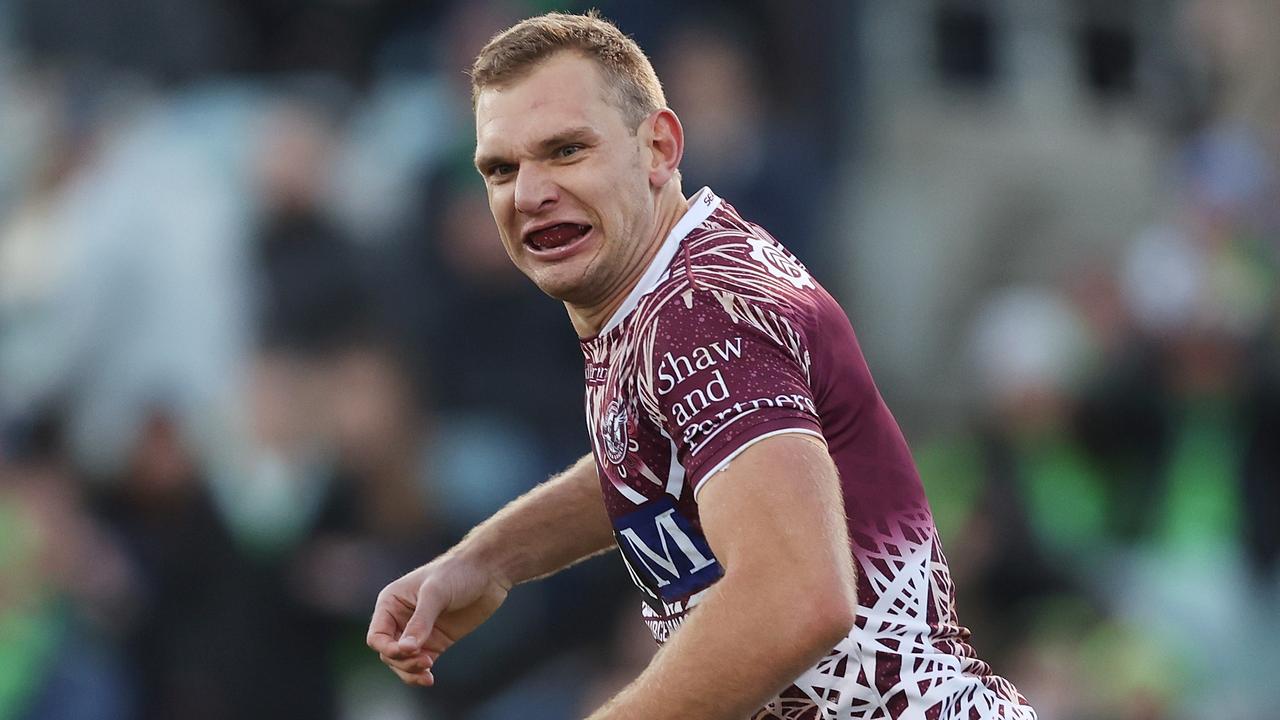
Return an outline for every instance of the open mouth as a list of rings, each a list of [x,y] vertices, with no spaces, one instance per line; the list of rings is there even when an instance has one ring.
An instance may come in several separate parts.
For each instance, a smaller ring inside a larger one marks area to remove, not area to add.
[[[592,228],[588,225],[572,223],[561,223],[526,234],[524,238],[525,245],[536,251],[550,251],[566,247],[588,234]]]

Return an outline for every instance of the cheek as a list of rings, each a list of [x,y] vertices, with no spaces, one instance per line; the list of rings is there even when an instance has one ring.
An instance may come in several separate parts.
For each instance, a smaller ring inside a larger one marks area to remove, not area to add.
[[[515,215],[514,206],[510,199],[510,193],[504,188],[490,188],[489,193],[489,209],[494,221],[505,241],[507,231]]]
[[[629,225],[638,206],[643,203],[643,197],[648,187],[647,178],[624,160],[599,171],[584,188],[592,205],[600,211],[603,220],[612,225]]]
[[[497,241],[501,243],[502,250],[507,257],[514,263],[520,263],[519,255],[523,252],[523,244],[517,239],[512,239],[517,237],[513,232],[504,227],[500,226],[498,232],[498,236]]]
[[[510,203],[510,192],[503,186],[490,186],[486,186],[487,197],[490,210],[496,219],[501,219],[507,212],[507,207]]]

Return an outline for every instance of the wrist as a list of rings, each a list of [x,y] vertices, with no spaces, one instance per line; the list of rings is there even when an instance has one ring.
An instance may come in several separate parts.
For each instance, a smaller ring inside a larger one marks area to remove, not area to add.
[[[509,547],[503,548],[500,544],[487,542],[481,537],[473,537],[473,532],[447,552],[443,560],[465,563],[490,578],[504,589],[509,590],[523,580],[518,573],[519,561],[517,557],[519,550]]]

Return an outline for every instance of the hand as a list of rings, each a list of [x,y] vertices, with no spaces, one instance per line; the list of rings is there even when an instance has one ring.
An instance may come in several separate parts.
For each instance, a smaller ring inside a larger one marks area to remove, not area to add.
[[[379,594],[367,636],[367,643],[404,683],[431,686],[435,681],[431,670],[438,657],[450,646],[484,622],[504,602],[511,584],[466,559],[444,556],[403,576],[390,584]]]

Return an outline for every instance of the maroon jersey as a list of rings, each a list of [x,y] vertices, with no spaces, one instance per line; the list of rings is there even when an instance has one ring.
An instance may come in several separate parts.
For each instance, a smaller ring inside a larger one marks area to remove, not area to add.
[[[954,613],[952,583],[924,492],[903,436],[875,386],[844,312],[794,257],[759,227],[747,222],[708,189],[700,191],[632,293],[595,338],[584,341],[588,425],[605,502],[627,570],[644,596],[643,616],[658,643],[667,640],[723,571],[702,533],[697,494],[718,472],[751,444],[782,433],[806,433],[823,439],[839,472],[858,577],[858,612],[855,627],[829,654],[756,714],[756,718],[814,719],[893,718],[1035,718],[1035,714],[1013,686],[976,658]]]

